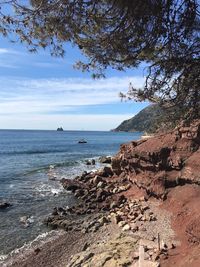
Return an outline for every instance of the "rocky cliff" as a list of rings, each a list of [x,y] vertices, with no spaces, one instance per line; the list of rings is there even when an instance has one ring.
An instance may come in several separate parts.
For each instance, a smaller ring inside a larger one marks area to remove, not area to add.
[[[115,175],[128,178],[133,183],[139,187],[144,188],[147,194],[160,198],[165,198],[169,188],[189,183],[190,184],[196,184],[200,185],[200,166],[198,163],[200,159],[200,122],[198,120],[191,125],[183,124],[167,134],[160,134],[147,140],[133,141],[130,143],[122,145],[120,151],[112,161],[112,168]]]
[[[191,266],[193,267],[200,266],[200,259],[199,255],[200,247],[200,218],[199,214],[200,196],[200,121],[198,120],[189,125],[184,123],[172,131],[166,134],[161,134],[147,140],[134,141],[128,144],[122,145],[120,151],[112,161],[112,169],[115,177],[127,178],[130,182],[140,190],[144,191],[147,197],[151,197],[164,200],[160,206],[170,211],[172,215],[171,223],[176,234],[176,238],[180,245],[174,250],[169,250],[168,255],[160,260],[161,266],[166,267],[174,265],[184,267]],[[134,190],[128,194],[135,195]]]

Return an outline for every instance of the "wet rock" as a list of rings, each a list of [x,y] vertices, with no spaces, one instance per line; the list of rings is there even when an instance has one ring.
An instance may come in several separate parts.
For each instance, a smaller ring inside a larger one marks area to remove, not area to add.
[[[105,177],[112,176],[113,175],[113,171],[112,171],[111,167],[105,166],[103,169],[103,176]]]
[[[80,177],[81,180],[85,178],[88,174],[88,173],[89,172],[86,171],[82,172],[82,173]]]
[[[52,214],[53,216],[58,215],[58,212],[56,206],[53,210]]]
[[[25,224],[27,221],[29,217],[27,216],[23,216],[21,217],[20,218],[20,222]]]
[[[57,209],[59,213],[65,212],[66,210],[62,207],[58,207]]]
[[[91,161],[90,160],[86,160],[85,163],[87,165],[92,165]]]
[[[82,182],[79,182],[73,179],[67,179],[63,178],[62,180],[61,178],[61,183],[66,190],[69,191],[75,192],[77,189],[81,189],[82,186],[84,186],[80,183]]]
[[[112,159],[112,164],[111,162],[113,172],[117,175],[120,175],[122,173],[121,164],[121,159],[116,157]]]
[[[25,226],[23,227],[29,227],[31,223],[32,224],[34,221],[33,216],[22,216],[22,218],[21,216],[19,220],[20,222],[21,223]]]
[[[111,164],[111,160],[112,160],[110,156],[103,156],[99,158],[99,162],[105,164]]]
[[[0,210],[6,209],[11,206],[11,204],[7,202],[0,202]]]
[[[95,165],[95,160],[93,159],[91,160],[86,160],[85,163],[87,165]]]
[[[81,197],[87,194],[85,193],[88,192],[83,189],[77,189],[74,194],[75,197]]]

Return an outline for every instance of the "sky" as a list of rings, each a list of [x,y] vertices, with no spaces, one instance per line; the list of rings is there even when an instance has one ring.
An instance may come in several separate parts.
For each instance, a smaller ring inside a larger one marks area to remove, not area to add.
[[[0,36],[0,129],[36,129],[53,130],[61,126],[66,130],[109,130],[117,127],[123,120],[131,118],[142,109],[148,105],[148,103],[122,102],[119,97],[119,92],[127,92],[130,81],[136,87],[141,87],[144,83],[144,66],[134,70],[129,70],[122,72],[110,69],[106,73],[106,79],[95,80],[91,78],[91,73],[83,73],[79,70],[74,69],[73,64],[77,61],[84,58],[79,49],[71,46],[70,44],[66,45],[66,55],[63,59],[51,57],[48,51],[42,50],[35,54],[30,53],[23,44],[12,43],[8,40]]]

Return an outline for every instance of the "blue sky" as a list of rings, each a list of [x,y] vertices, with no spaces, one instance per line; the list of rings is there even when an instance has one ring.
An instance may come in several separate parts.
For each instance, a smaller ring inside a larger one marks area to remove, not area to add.
[[[41,50],[36,54],[32,54],[27,51],[26,47],[21,44],[13,44],[6,39],[0,37],[0,129],[55,129],[60,125],[66,130],[109,130],[118,126],[124,119],[128,119],[134,115],[147,105],[147,103],[121,102],[119,96],[119,92],[127,92],[130,81],[137,87],[143,86],[144,80],[144,66],[134,70],[129,70],[125,72],[121,72],[109,69],[106,73],[106,79],[94,80],[91,78],[91,74],[82,72],[73,68],[73,64],[80,59],[84,58],[78,49],[67,45],[66,48],[67,52],[64,59],[51,57],[48,51]]]

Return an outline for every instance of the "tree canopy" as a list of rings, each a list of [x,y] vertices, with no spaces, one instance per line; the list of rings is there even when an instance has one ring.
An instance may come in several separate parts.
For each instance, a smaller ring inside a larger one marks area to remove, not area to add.
[[[180,116],[191,119],[200,117],[200,57],[200,13],[198,0],[82,0],[33,0],[29,1],[9,0],[0,1],[1,12],[0,23],[0,33],[12,39],[13,33],[18,36],[20,41],[27,44],[30,51],[35,52],[40,47],[49,48],[52,55],[61,56],[68,52],[64,50],[64,43],[70,42],[78,46],[87,57],[88,62],[78,62],[77,67],[85,71],[92,71],[95,77],[104,77],[105,70],[110,67],[120,70],[137,67],[142,62],[149,64],[148,72],[144,88],[137,89],[131,84],[128,93],[128,98],[133,98],[139,101],[146,100],[159,103],[167,107],[177,107],[172,109],[180,112]]]

